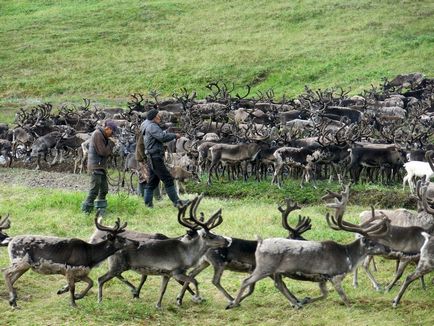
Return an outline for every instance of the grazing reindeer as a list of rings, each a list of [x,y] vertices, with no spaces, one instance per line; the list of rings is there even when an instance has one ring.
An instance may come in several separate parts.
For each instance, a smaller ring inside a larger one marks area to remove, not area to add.
[[[208,250],[200,265],[195,268],[188,276],[195,277],[201,272],[209,266],[212,265],[214,269],[213,283],[222,294],[231,302],[235,299],[223,288],[220,282],[224,271],[227,270],[238,272],[251,273],[254,269],[256,265],[255,260],[255,252],[257,245],[257,241],[232,238],[232,242],[230,247],[221,248]],[[311,224],[309,218],[299,216],[299,220],[297,226],[293,229],[288,222],[288,216],[291,211],[301,208],[297,204],[293,202],[288,198],[286,201],[286,208],[279,206],[278,208],[282,215],[282,226],[289,232],[288,239],[305,240],[301,234],[311,229]],[[251,286],[247,295],[250,295],[254,290],[254,286]]]
[[[214,248],[228,246],[232,241],[228,238],[216,235],[209,231],[222,223],[221,209],[212,215],[207,222],[201,222],[196,217],[196,210],[203,196],[196,197],[191,203],[186,205],[178,207],[178,222],[191,230],[189,235],[183,239],[150,240],[133,249],[128,249],[120,251],[109,259],[109,271],[105,274],[98,278],[99,289],[98,296],[99,303],[102,301],[102,291],[104,283],[128,270],[134,270],[142,275],[139,286],[136,288],[130,283],[125,282],[138,296],[143,285],[146,280],[148,275],[162,275],[163,277],[159,298],[156,307],[161,309],[161,303],[169,280],[172,276],[177,280],[184,283],[181,293],[184,293],[191,281],[195,287],[195,299],[200,300],[198,285],[197,281],[193,278],[186,275],[186,271],[192,266],[196,265],[199,260],[209,248]],[[190,204],[190,218],[185,219],[185,211]]]
[[[349,185],[341,195],[341,200],[336,198],[335,203],[326,205],[336,209],[335,216],[325,215],[330,228],[359,233],[365,236],[347,245],[342,245],[332,241],[306,241],[278,238],[259,240],[257,249],[255,253],[256,267],[252,274],[244,280],[236,298],[227,308],[232,308],[238,306],[244,297],[243,293],[247,287],[268,276],[273,276],[276,287],[290,302],[293,307],[300,308],[305,304],[325,298],[328,294],[325,282],[330,281],[346,305],[350,307],[350,303],[343,290],[341,283],[345,276],[356,268],[368,254],[385,254],[389,249],[369,239],[371,235],[387,232],[388,224],[386,218],[367,228],[347,222],[342,219],[349,197]],[[314,298],[306,298],[300,301],[290,292],[282,280],[283,276],[301,280],[319,282],[321,296]]]
[[[136,245],[136,241],[128,240],[117,235],[123,232],[127,224],[120,226],[119,218],[112,229],[99,224],[95,217],[95,224],[100,230],[110,232],[106,240],[96,244],[91,244],[79,239],[73,238],[61,238],[44,236],[24,235],[14,237],[8,246],[8,250],[11,262],[10,266],[4,269],[4,275],[6,284],[9,290],[9,302],[12,307],[17,307],[16,301],[17,297],[15,288],[12,286],[29,268],[41,274],[61,274],[66,276],[71,297],[71,306],[76,307],[75,300],[82,299],[93,285],[93,281],[88,276],[91,269],[96,265],[117,251],[132,245]],[[79,294],[75,294],[75,282],[84,281],[89,285]]]
[[[7,246],[11,239],[3,230],[10,228],[10,225],[9,214],[4,218],[2,219],[1,215],[0,218],[0,246]]]

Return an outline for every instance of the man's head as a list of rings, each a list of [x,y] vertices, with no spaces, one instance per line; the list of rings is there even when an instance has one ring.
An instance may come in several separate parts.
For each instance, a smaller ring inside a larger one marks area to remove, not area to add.
[[[161,116],[160,118],[159,111],[156,109],[151,109],[147,114],[147,120],[151,120],[157,123],[159,123],[161,120]]]
[[[113,133],[115,133],[117,129],[117,126],[115,122],[111,120],[106,120],[105,124],[104,125],[104,131],[107,137],[111,137]]]

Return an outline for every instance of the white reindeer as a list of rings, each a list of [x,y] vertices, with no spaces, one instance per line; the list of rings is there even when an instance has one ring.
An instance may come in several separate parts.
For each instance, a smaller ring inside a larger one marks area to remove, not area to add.
[[[409,185],[411,193],[414,193],[415,186],[415,182],[414,181],[415,177],[425,177],[426,180],[428,180],[434,175],[434,171],[431,168],[429,163],[428,162],[416,161],[411,161],[404,164],[404,168],[405,168],[407,174],[406,175],[403,179],[403,189],[405,189],[405,187],[406,181]]]

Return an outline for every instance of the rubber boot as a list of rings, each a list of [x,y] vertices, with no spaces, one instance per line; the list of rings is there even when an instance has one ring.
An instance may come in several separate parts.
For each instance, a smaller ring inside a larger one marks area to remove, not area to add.
[[[85,214],[90,214],[92,211],[94,207],[94,205],[92,204],[90,204],[86,202],[82,202],[81,207],[82,212],[87,213]]]
[[[188,202],[189,204],[189,200],[180,200],[177,193],[175,185],[171,186],[166,188],[166,192],[169,198],[172,202],[175,207],[186,205]]]
[[[105,200],[98,199],[94,201],[95,207],[97,210],[97,216],[104,216],[106,211],[107,205],[107,201]]]
[[[153,206],[153,190],[148,188],[145,188],[144,195],[144,201],[146,206],[152,208]]]

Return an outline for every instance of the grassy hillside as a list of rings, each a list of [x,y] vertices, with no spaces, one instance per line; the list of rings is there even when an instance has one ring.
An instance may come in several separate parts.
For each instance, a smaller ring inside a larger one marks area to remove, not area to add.
[[[65,100],[79,100],[83,97],[125,105],[127,96],[133,92],[147,93],[155,88],[168,96],[182,87],[198,91],[201,97],[208,92],[204,86],[210,81],[220,79],[237,85],[236,91],[240,91],[247,83],[262,91],[272,87],[277,95],[299,95],[306,84],[314,88],[322,88],[336,86],[351,87],[353,93],[368,88],[371,83],[378,84],[382,77],[393,77],[398,74],[419,71],[432,77],[434,70],[433,52],[434,44],[434,32],[433,27],[434,3],[428,0],[414,1],[381,1],[361,0],[341,1],[321,0],[294,1],[278,0],[274,1],[176,0],[159,1],[113,0],[42,1],[36,0],[9,1],[1,0],[0,5],[1,34],[0,69],[1,73],[0,96],[3,108],[14,107],[40,100],[58,102]]]

